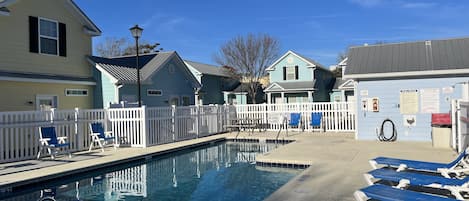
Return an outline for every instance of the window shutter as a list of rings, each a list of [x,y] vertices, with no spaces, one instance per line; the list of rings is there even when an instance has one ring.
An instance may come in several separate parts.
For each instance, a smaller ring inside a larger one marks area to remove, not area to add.
[[[66,25],[63,23],[59,23],[59,55],[65,57],[67,56],[67,52],[66,43],[67,43],[66,36]]]
[[[295,66],[295,79],[298,80],[299,79],[298,66]]]
[[[38,19],[37,17],[29,16],[29,40],[30,52],[35,53],[39,53],[39,41],[38,36],[39,38],[38,27]]]
[[[283,80],[286,80],[286,75],[287,77],[286,72],[286,67],[283,67]]]

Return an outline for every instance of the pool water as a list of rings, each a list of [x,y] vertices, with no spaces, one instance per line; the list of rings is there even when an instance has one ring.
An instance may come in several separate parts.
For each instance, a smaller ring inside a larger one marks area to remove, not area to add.
[[[248,201],[263,200],[302,170],[255,166],[255,154],[264,153],[283,145],[269,143],[235,142],[227,141],[156,157],[148,160],[131,163],[93,172],[40,184],[0,194],[0,200],[105,200],[192,200],[196,201],[215,200],[225,200]]]

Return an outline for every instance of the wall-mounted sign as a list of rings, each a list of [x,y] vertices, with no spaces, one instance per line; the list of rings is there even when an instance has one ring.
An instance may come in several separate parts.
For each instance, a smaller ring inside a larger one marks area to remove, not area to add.
[[[418,90],[412,89],[414,90],[401,90],[400,93],[400,113],[403,114],[417,114],[419,109]]]
[[[372,105],[372,109],[370,109],[374,112],[379,112],[379,98],[375,97],[374,96],[371,100]]]
[[[440,90],[437,88],[428,88],[426,89],[422,89],[420,90],[421,108],[421,113],[439,113],[440,99]]]

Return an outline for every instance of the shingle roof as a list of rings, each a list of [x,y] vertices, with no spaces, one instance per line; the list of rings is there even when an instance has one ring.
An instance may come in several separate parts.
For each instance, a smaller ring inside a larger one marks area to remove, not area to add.
[[[136,60],[136,56],[127,56],[111,58],[107,58],[91,56],[90,59],[97,64],[112,76],[120,82],[136,82],[137,80]],[[144,81],[147,79],[156,71],[168,60],[177,53],[173,52],[164,52],[148,54],[139,56],[139,63],[141,76],[141,80]]]
[[[313,81],[305,81],[287,82],[276,82],[272,83],[267,87],[265,91],[286,91],[305,90],[314,90],[315,88],[316,81],[315,80]],[[269,88],[274,85],[277,85],[284,89],[285,90],[277,90],[275,89],[269,90]]]
[[[16,72],[4,71],[0,71],[0,77],[22,78],[27,79],[36,79],[53,80],[62,81],[83,82],[87,82],[91,84],[96,82],[90,77],[83,77],[67,76],[63,75],[45,74],[32,73]]]
[[[348,59],[348,65],[344,74],[350,78],[354,78],[358,75],[369,74],[392,73],[417,72],[428,71],[436,71],[433,73],[438,74],[438,70],[460,70],[469,68],[469,38],[460,38],[456,39],[435,40],[392,44],[376,45],[371,46],[355,47],[350,48]],[[400,76],[395,74],[395,77]]]
[[[219,76],[226,77],[231,77],[231,74],[225,69],[224,68],[208,64],[201,63],[187,60],[183,60],[198,71],[203,74]]]

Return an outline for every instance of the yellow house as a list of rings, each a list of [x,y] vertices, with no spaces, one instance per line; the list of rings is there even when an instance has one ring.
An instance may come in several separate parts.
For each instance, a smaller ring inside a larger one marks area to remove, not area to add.
[[[92,54],[92,37],[101,35],[101,31],[78,7],[72,0],[0,0],[0,93],[0,111],[36,110],[52,108],[64,109],[83,108],[93,108],[93,90],[95,83],[92,77],[92,69],[87,62],[87,56]]]

